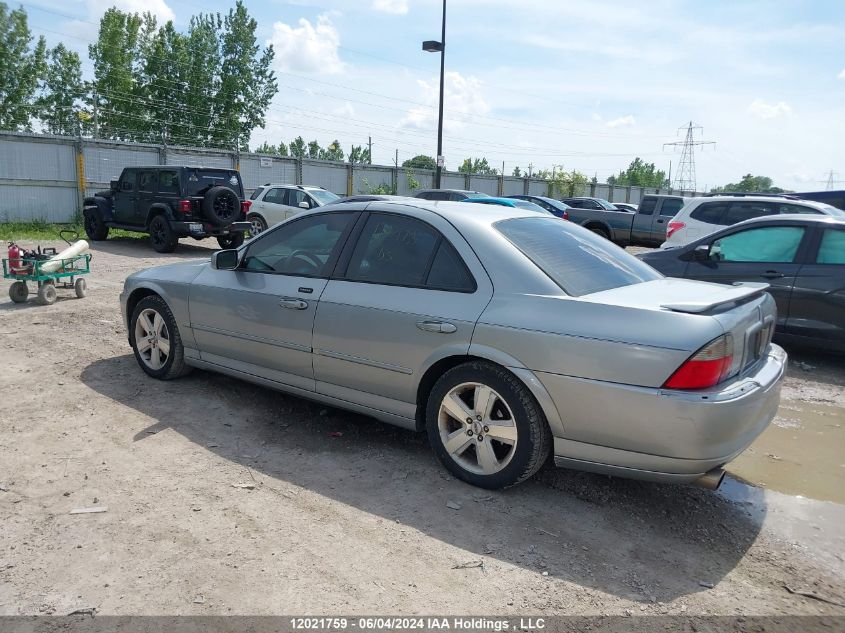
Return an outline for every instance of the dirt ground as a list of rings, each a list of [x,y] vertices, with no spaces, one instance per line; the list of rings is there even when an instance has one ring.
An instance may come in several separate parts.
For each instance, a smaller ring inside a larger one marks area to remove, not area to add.
[[[209,255],[214,243],[186,243],[172,256],[158,256],[141,240],[121,239],[95,244],[87,299],[63,298],[54,306],[14,305],[6,298],[8,282],[0,283],[0,615],[61,614],[93,606],[99,614],[635,614],[845,614],[845,607],[789,592],[786,587],[845,605],[845,508],[843,502],[844,359],[794,351],[778,420],[733,467],[737,475],[718,494],[690,487],[647,484],[547,467],[531,482],[503,492],[489,493],[457,482],[438,465],[423,436],[201,370],[169,384],[150,379],[136,366],[119,314],[118,295],[127,274],[148,266]],[[106,507],[102,513],[70,514],[72,509]]]

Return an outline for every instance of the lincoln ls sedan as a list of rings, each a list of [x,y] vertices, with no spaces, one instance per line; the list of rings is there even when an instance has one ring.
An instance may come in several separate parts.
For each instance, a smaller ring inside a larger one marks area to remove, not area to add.
[[[426,433],[438,458],[458,479],[493,490],[531,478],[544,463],[626,477],[719,487],[724,465],[745,449],[772,421],[778,406],[786,355],[771,339],[777,311],[765,284],[751,283],[731,286],[667,278],[623,250],[580,226],[519,208],[416,200],[354,202],[303,212],[257,236],[238,249],[215,252],[209,260],[154,267],[128,276],[120,299],[130,342],[141,370],[158,379],[174,379],[198,366]]]

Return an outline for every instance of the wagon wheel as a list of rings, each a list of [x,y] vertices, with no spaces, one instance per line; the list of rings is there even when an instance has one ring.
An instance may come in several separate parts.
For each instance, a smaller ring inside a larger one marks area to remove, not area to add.
[[[9,295],[11,300],[15,303],[25,303],[29,294],[29,289],[27,285],[24,281],[14,281],[9,288]]]
[[[87,294],[87,283],[84,278],[80,277],[75,280],[74,285],[74,289],[75,293],[78,298],[84,298]]]
[[[57,292],[55,286],[52,282],[43,282],[39,288],[37,294],[37,302],[41,305],[51,305],[55,303],[57,299]]]

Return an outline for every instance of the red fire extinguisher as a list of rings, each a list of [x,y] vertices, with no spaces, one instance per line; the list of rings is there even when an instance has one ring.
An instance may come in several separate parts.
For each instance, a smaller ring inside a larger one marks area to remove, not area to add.
[[[14,242],[10,242],[8,248],[9,273],[15,274],[21,267],[21,259],[23,252]]]

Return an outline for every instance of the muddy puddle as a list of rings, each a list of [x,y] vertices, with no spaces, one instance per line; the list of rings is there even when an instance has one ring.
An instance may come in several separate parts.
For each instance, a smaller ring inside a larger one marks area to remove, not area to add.
[[[726,467],[733,478],[753,485],[789,494],[845,504],[845,409],[834,405],[783,399],[777,417],[767,430],[742,454]]]

